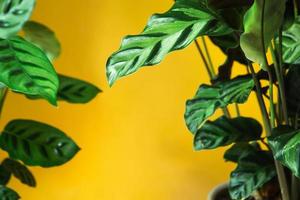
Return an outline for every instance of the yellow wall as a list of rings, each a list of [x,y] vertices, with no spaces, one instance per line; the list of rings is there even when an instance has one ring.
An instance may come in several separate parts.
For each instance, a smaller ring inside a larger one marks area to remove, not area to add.
[[[63,49],[63,54],[55,64],[57,71],[91,81],[103,89],[104,93],[88,105],[71,105],[61,102],[58,109],[50,106],[46,101],[30,101],[17,94],[9,94],[5,107],[1,124],[2,128],[9,120],[16,118],[28,118],[43,121],[56,126],[65,131],[78,142],[82,150],[71,162],[62,167],[50,169],[32,168],[38,182],[37,189],[32,189],[14,180],[10,183],[11,187],[15,188],[25,200],[169,200],[205,200],[207,193],[214,185],[226,181],[234,165],[223,162],[222,155],[224,149],[213,151],[194,152],[192,146],[192,136],[186,128],[183,118],[186,99],[193,96],[199,84],[208,81],[206,73],[203,69],[202,63],[193,45],[183,51],[172,53],[157,67],[145,68],[133,75],[118,81],[114,88],[109,88],[105,76],[105,63],[108,56],[119,47],[121,37],[127,34],[135,34],[141,31],[151,13],[165,11],[171,4],[173,0],[84,0],[38,0],[33,19],[46,24],[55,30],[62,43]],[[255,98],[251,96],[251,103],[242,106],[243,114],[250,116],[257,116],[252,107],[256,104]],[[224,58],[220,51],[210,45],[215,66],[221,64]],[[239,71],[243,71],[242,67],[237,67]]]

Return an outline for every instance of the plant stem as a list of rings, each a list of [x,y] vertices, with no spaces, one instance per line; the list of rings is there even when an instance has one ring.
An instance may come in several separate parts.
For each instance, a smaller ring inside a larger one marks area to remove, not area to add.
[[[260,82],[259,81],[256,76],[256,74],[253,67],[251,63],[249,61],[249,67],[255,84],[256,90],[256,94],[259,105],[262,115],[263,121],[267,136],[270,136],[271,134],[271,127],[270,122],[268,118],[268,113],[263,99]],[[290,200],[288,190],[287,181],[285,175],[284,169],[282,165],[276,160],[275,159],[275,164],[278,177],[278,180],[280,185],[282,197],[282,200]]]
[[[292,175],[291,188],[291,199],[294,200],[298,200],[300,196],[299,194],[300,182],[298,178],[296,176]],[[295,122],[294,127],[296,131],[298,128],[298,117],[299,117],[298,113],[299,109],[298,108],[296,114],[295,118]]]
[[[195,44],[198,51],[201,57],[205,67],[210,79],[210,81],[214,80],[216,77],[216,76],[209,66],[209,65],[206,59],[200,46],[200,45],[197,40],[195,40]],[[226,107],[224,108],[222,108],[223,113],[227,118],[231,118],[231,117],[230,113]]]
[[[210,54],[207,47],[206,41],[204,37],[201,37],[204,48],[205,54],[206,52],[206,56],[208,59],[209,64],[211,71],[211,72],[215,77],[216,75],[213,64],[211,58]]]
[[[297,0],[293,0],[294,8],[294,13],[295,19],[298,15],[298,5]]]
[[[8,91],[6,87],[5,86],[1,86],[3,87],[0,87],[0,116],[1,118],[2,111],[6,96]]]
[[[236,113],[239,118],[241,115],[240,111],[239,106],[236,102],[234,105],[235,105]]]

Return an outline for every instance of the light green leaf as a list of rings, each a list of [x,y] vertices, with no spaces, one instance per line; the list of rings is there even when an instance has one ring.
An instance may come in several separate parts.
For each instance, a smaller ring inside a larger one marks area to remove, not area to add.
[[[230,195],[232,199],[245,199],[251,195],[254,191],[261,188],[265,183],[269,182],[272,178],[276,176],[276,171],[273,159],[272,158],[272,153],[264,151],[260,151],[258,152],[254,152],[246,155],[239,160],[237,168],[232,172],[230,178],[229,189]]]
[[[143,32],[138,35],[129,36],[125,37],[119,50],[110,57],[107,63],[107,75],[110,86],[119,78],[130,74],[136,71],[143,66],[149,66],[157,64],[163,60],[167,53],[184,48],[190,44],[197,37],[201,35],[222,35],[227,34],[232,31],[224,22],[220,20],[218,15],[207,8],[205,1],[199,0],[177,0],[172,8],[167,12],[163,14],[156,14],[152,16]]]
[[[53,127],[39,122],[28,120],[14,120],[9,123],[5,128],[1,135],[0,140],[0,146],[3,150],[7,151],[12,159],[19,160],[23,161],[26,165],[33,166],[51,167],[61,165],[72,159],[79,150],[79,148],[72,139],[67,136],[61,131]]]
[[[295,20],[293,24],[290,28],[283,32],[282,44],[283,46],[283,59],[285,63],[294,64],[300,64],[300,20],[300,16],[298,16]]]
[[[236,163],[243,157],[256,152],[259,152],[261,149],[258,143],[257,142],[249,143],[244,142],[240,143],[237,143],[232,146],[226,151],[224,155],[224,159],[227,161],[235,162]]]
[[[19,37],[15,37],[8,39],[0,39],[0,82],[1,82],[14,91],[30,95],[35,95],[43,97],[47,100],[52,104],[56,105],[56,95],[59,83],[58,78],[54,69],[51,63],[43,52],[37,47],[23,39]]]
[[[230,104],[235,103],[240,104],[246,102],[254,86],[254,82],[250,76],[241,76],[226,82],[221,82],[213,86],[203,84],[199,88],[194,98],[190,100],[188,100],[186,104],[185,119],[187,126],[192,133],[196,133],[203,123],[219,108],[223,108]]]
[[[251,118],[241,117],[230,119],[224,116],[222,116],[216,120],[212,122],[213,121],[208,121],[199,129],[195,135],[194,140],[194,146],[195,150],[214,149],[218,147],[225,146],[238,142],[243,142],[252,141],[260,139],[262,132],[262,128],[259,122]]]
[[[4,160],[1,165],[9,172],[12,174],[24,184],[25,184],[31,187],[36,187],[36,181],[33,175],[27,167],[19,162],[8,158]]]
[[[35,4],[35,0],[1,0],[0,3],[0,38],[8,38],[17,34],[22,27],[24,23],[28,20],[31,15],[33,9]]]
[[[300,130],[296,130],[296,131],[291,128],[287,127],[280,127],[273,130],[273,135],[268,138],[269,144],[273,152],[274,158],[290,169],[293,173],[295,175],[299,177],[300,177],[300,164],[299,160],[300,152]]]
[[[9,188],[4,186],[0,186],[0,200],[16,200],[20,199],[20,196],[13,190]]]
[[[245,54],[248,59],[259,64],[264,70],[267,67],[265,62],[264,55],[264,48],[266,52],[271,41],[275,34],[279,29],[282,23],[284,15],[285,7],[285,1],[264,0],[259,0],[255,0],[253,5],[247,12],[244,18],[244,26],[245,32],[241,36],[240,44]],[[264,8],[264,17],[263,30],[262,29],[262,14]],[[265,47],[263,47],[262,34],[263,31],[264,38]],[[263,1],[265,1],[265,6],[263,6]]]
[[[51,29],[44,25],[34,21],[29,21],[27,22],[26,22],[23,28],[23,29],[25,33],[25,39],[42,49],[47,55],[50,60],[52,61],[58,57],[60,55],[61,51],[61,47],[60,43],[55,34]]]

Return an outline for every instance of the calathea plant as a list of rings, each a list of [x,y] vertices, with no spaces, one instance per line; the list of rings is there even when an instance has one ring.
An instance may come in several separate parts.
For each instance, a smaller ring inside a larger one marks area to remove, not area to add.
[[[7,92],[12,91],[19,94],[23,94],[30,99],[46,99],[51,105],[56,105],[58,100],[65,101],[71,103],[86,103],[93,99],[100,91],[97,87],[87,82],[81,80],[56,73],[52,61],[59,56],[61,50],[60,44],[55,35],[48,27],[36,22],[28,21],[35,6],[35,0],[0,0],[0,109],[2,109]],[[9,122],[3,129],[0,135],[0,145],[1,149],[9,154],[9,157],[4,159],[0,165],[0,200],[15,200],[20,198],[18,194],[13,190],[6,186],[12,175],[23,183],[32,187],[36,187],[36,181],[33,175],[30,171],[27,166],[53,167],[61,165],[73,158],[80,149],[76,143],[62,131],[56,128],[41,122],[24,119],[17,119]],[[18,36],[19,32],[24,37]]]
[[[169,52],[185,48],[188,44],[195,43],[211,80],[211,84],[201,84],[193,98],[187,101],[184,117],[188,128],[194,136],[194,146],[195,150],[212,149],[225,146],[230,146],[224,156],[225,160],[236,163],[238,167],[230,174],[229,189],[231,199],[266,199],[299,200],[300,154],[300,131],[298,126],[299,122],[300,100],[299,92],[300,84],[300,19],[298,13],[300,2],[295,0],[177,0],[168,12],[161,14],[156,14],[152,16],[141,34],[128,36],[123,39],[120,49],[109,58],[107,64],[107,77],[110,85],[114,84],[117,79],[130,74],[142,67],[158,64]],[[247,102],[250,93],[256,94],[263,120],[262,125],[256,120],[240,114],[239,105]],[[223,65],[219,66],[217,74],[205,43],[208,37],[227,57]],[[247,73],[232,78],[231,71],[237,61],[246,67]],[[224,115],[213,121],[208,120],[219,109],[223,109]],[[233,103],[237,111],[237,117],[233,117],[226,107]],[[198,37],[202,40],[202,45],[197,41]],[[266,136],[262,135],[264,129]],[[267,85],[261,85],[267,81]]]

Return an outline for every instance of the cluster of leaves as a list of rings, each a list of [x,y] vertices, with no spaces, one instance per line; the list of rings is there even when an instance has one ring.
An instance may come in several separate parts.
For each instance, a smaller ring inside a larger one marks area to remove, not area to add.
[[[0,0],[0,81],[1,107],[8,89],[19,94],[23,94],[30,99],[44,99],[53,105],[57,105],[57,100],[78,104],[79,103],[88,103],[101,91],[95,86],[85,81],[59,74],[56,73],[52,62],[60,55],[61,49],[60,43],[51,29],[37,22],[32,21],[28,21],[35,6],[35,0]],[[9,158],[5,159],[0,165],[0,200],[15,200],[20,198],[16,192],[6,186],[13,175],[23,183],[31,187],[36,187],[36,182],[34,177],[27,166],[53,167],[61,165],[73,158],[80,149],[76,143],[62,131],[56,128],[41,122],[31,120],[17,119],[9,122],[2,131],[0,137],[0,147],[9,154]]]
[[[197,91],[195,96],[186,103],[185,121],[188,128],[194,136],[194,146],[196,150],[213,149],[224,146],[233,145],[225,152],[224,159],[237,164],[237,168],[231,173],[229,188],[232,199],[246,199],[255,191],[260,189],[269,181],[276,177],[276,171],[274,163],[274,158],[290,169],[293,174],[300,177],[299,147],[300,139],[300,130],[279,126],[273,130],[273,134],[268,139],[270,150],[262,150],[258,143],[265,140],[262,137],[262,128],[259,122],[251,118],[243,117],[231,118],[224,116],[214,121],[208,120],[218,108],[225,108],[230,104],[241,104],[246,102],[251,92],[256,91],[255,84],[255,75],[260,80],[268,80],[268,76],[264,70],[269,71],[273,77],[275,61],[283,66],[281,70],[286,82],[287,105],[290,119],[296,119],[294,124],[298,122],[300,103],[299,89],[300,66],[300,16],[294,15],[295,5],[298,1],[248,0],[176,0],[171,9],[165,13],[152,16],[141,34],[128,36],[123,39],[120,49],[109,58],[107,64],[107,77],[111,86],[117,79],[130,74],[142,67],[158,64],[169,52],[182,49],[201,36],[208,36],[215,45],[219,47],[226,56],[226,61],[219,68],[219,72],[216,80],[212,80],[212,85],[202,84]],[[259,64],[262,70],[258,74],[253,73],[254,78],[249,73],[232,78],[231,73],[235,60],[247,67],[253,62]],[[266,53],[271,44],[276,46],[274,65],[269,65],[266,59]],[[265,94],[268,88],[260,88]],[[282,122],[278,120],[278,126]]]

